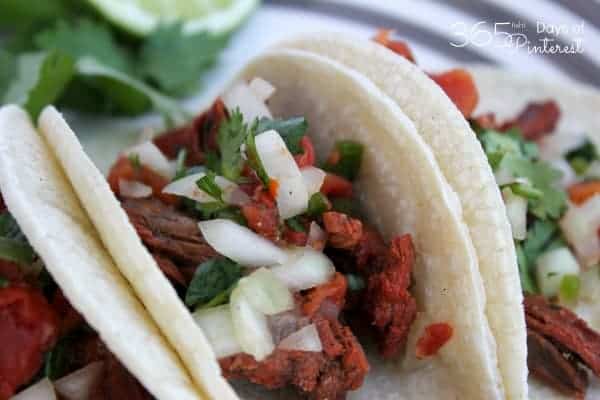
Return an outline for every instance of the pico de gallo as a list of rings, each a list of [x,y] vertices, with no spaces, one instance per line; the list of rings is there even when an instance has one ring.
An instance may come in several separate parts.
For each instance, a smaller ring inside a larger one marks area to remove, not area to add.
[[[42,261],[36,254],[0,197],[0,340],[2,347],[0,354],[0,400],[7,400],[17,393],[14,399],[121,399],[144,400],[153,398],[108,350],[99,337],[86,323],[83,318],[71,305],[46,270]]]
[[[186,125],[168,131],[126,150],[109,171],[108,181],[140,237],[165,275],[169,278],[209,340],[227,379],[248,381],[272,389],[291,386],[301,394],[313,399],[339,399],[361,386],[370,366],[355,332],[366,332],[377,340],[382,357],[399,356],[416,315],[416,302],[409,290],[415,253],[410,234],[395,237],[386,243],[380,234],[361,217],[352,180],[360,176],[363,144],[352,141],[337,141],[327,158],[319,162],[311,138],[307,135],[308,121],[302,116],[285,119],[273,118],[267,103],[276,88],[261,78],[235,84],[206,111]],[[441,321],[420,339],[416,356],[433,357],[452,336],[452,326]]]
[[[579,299],[582,275],[600,271],[600,156],[597,148],[584,132],[572,132],[569,136],[554,134],[561,115],[559,105],[551,99],[530,103],[514,118],[498,122],[494,113],[473,116],[479,97],[475,83],[468,70],[456,69],[444,73],[431,75],[470,123],[476,133],[487,156],[503,196],[516,248],[521,284],[525,296],[524,305],[527,328],[528,366],[531,375],[564,394],[577,398],[584,398],[589,383],[588,371],[600,378],[600,334],[592,329],[569,308],[576,308]],[[403,42],[391,39],[391,31],[382,31],[373,39],[414,63],[414,57],[409,47]]]

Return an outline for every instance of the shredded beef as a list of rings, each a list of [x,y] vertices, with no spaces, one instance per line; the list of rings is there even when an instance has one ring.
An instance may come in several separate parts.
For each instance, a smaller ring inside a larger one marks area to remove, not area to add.
[[[528,328],[527,335],[528,357],[528,367],[531,374],[538,379],[564,394],[570,396],[583,399],[588,385],[587,374],[574,358],[565,356],[558,347],[549,340],[538,334],[534,331]]]
[[[151,252],[160,254],[184,265],[197,265],[218,255],[216,251],[209,246],[202,236],[195,220],[156,199],[127,199],[122,202],[123,207],[141,239]]]
[[[534,346],[529,349],[528,364],[533,374],[558,390],[576,395],[586,392],[583,378],[579,363],[587,366],[596,376],[600,376],[600,334],[594,331],[581,319],[574,313],[567,309],[549,302],[543,296],[527,296],[524,301],[529,340]],[[555,351],[549,350],[550,345],[554,347]],[[562,360],[557,359],[560,353]],[[546,341],[539,340],[538,336]],[[537,354],[534,350],[540,350]]]

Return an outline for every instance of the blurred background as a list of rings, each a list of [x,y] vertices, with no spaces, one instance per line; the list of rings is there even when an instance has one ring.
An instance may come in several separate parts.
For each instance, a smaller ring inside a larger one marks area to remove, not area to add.
[[[392,29],[394,38],[406,41],[411,48],[418,64],[427,70],[439,70],[462,64],[482,63],[543,76],[550,80],[574,80],[600,88],[600,2],[596,0],[452,0],[448,1],[384,0],[212,0],[0,0],[0,101],[23,103],[34,117],[43,104],[56,103],[69,112],[68,117],[82,135],[83,141],[101,167],[124,142],[132,141],[138,127],[161,122],[159,115],[167,116],[167,123],[177,123],[197,112],[216,95],[248,60],[277,41],[302,32],[335,31],[371,38],[381,29]],[[113,139],[107,140],[107,131]]]

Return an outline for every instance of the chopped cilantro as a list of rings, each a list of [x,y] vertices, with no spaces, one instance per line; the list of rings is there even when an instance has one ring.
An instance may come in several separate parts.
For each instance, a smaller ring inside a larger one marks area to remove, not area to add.
[[[306,232],[306,230],[299,219],[300,218],[296,216],[296,217],[289,218],[285,220],[287,226],[294,231],[299,232]]]
[[[328,210],[329,206],[329,201],[325,195],[319,192],[312,194],[309,200],[308,205],[307,214],[312,217],[318,216]]]
[[[566,160],[568,161],[575,172],[579,175],[583,175],[586,171],[590,163],[596,160],[600,159],[598,151],[595,145],[587,138],[584,143],[580,146],[568,152],[565,156]]]
[[[561,300],[572,301],[576,300],[579,296],[580,286],[580,278],[576,275],[567,274],[562,277],[559,288],[559,293]]]
[[[342,197],[334,197],[330,199],[331,205],[332,210],[338,212],[353,216],[357,216],[357,205],[352,198]]]
[[[532,276],[531,265],[526,256],[521,244],[515,242],[519,273],[522,290],[526,293],[533,294],[538,292],[537,286]]]
[[[134,170],[139,170],[141,167],[141,163],[140,158],[138,153],[130,153],[128,157],[130,163]]]
[[[205,167],[221,175],[222,175],[221,168],[221,162],[219,156],[217,152],[210,150],[212,151],[207,151],[204,155],[205,158],[204,163]]]
[[[57,100],[72,78],[75,70],[73,57],[54,49],[53,51],[33,53],[22,53],[17,60],[16,75],[7,89],[2,102],[22,105],[35,121],[43,108]]]
[[[359,291],[365,288],[366,286],[365,282],[363,278],[357,275],[348,273],[350,274],[345,275],[347,281],[348,287],[349,290],[354,291]]]
[[[502,159],[501,164],[503,168],[511,172],[513,176],[527,178],[534,188],[540,191],[542,195],[539,199],[529,199],[531,213],[537,217],[543,219],[550,218],[559,218],[563,211],[566,205],[566,195],[564,191],[558,188],[557,182],[562,176],[561,172],[553,168],[546,161],[531,161],[521,156],[513,154],[506,154]]]
[[[259,157],[256,148],[255,141],[255,137],[253,134],[249,134],[246,139],[245,146],[246,144],[246,153],[248,160],[249,166],[255,171],[259,178],[266,187],[270,180]]]
[[[5,278],[0,276],[0,290],[1,288],[5,288],[9,285],[9,281]]]
[[[218,213],[228,208],[228,205],[222,201],[215,201],[213,202],[209,202],[203,203],[195,202],[195,209],[200,213],[201,219],[211,219],[215,218]]]
[[[523,244],[523,248],[524,254],[531,263],[534,264],[539,256],[541,254],[548,249],[548,245],[551,244],[558,233],[558,227],[556,223],[550,221],[540,220],[536,220],[530,228],[528,229],[526,238]]]
[[[231,116],[220,124],[217,137],[217,141],[221,155],[221,171],[224,177],[228,178],[229,180],[236,181],[240,175],[244,162],[242,157],[240,148],[247,138],[251,133],[251,129],[244,123],[242,115],[238,108],[231,112]]]
[[[346,178],[350,180],[354,180],[358,174],[362,161],[362,157],[364,149],[363,145],[357,142],[348,140],[336,142],[334,152],[336,152],[338,158],[334,164],[329,162],[324,165],[324,169]]]
[[[150,34],[142,45],[140,53],[140,69],[142,74],[168,93],[177,94],[185,94],[196,88],[202,71],[213,65],[218,54],[226,43],[226,37],[210,35],[204,31],[193,33],[184,33],[181,21],[161,25]]]
[[[51,380],[55,380],[63,376],[68,372],[68,368],[72,361],[71,357],[73,342],[73,336],[68,335],[58,341],[58,343],[45,355],[43,371],[44,375]]]
[[[105,65],[124,72],[128,72],[132,70],[132,63],[127,52],[118,45],[107,25],[90,19],[81,19],[75,22],[69,22],[62,20],[58,21],[55,25],[40,32],[34,37],[34,41],[37,47],[44,50],[59,50],[69,55],[74,59],[78,59],[86,56],[94,58]]]
[[[217,200],[221,200],[222,190],[215,181],[216,175],[215,173],[209,170],[205,175],[196,182],[197,187]]]
[[[186,161],[187,157],[187,151],[184,147],[178,151],[176,161],[176,169],[175,175],[173,179],[175,181],[184,177],[187,175]]]
[[[535,188],[531,185],[527,183],[515,182],[502,187],[509,187],[514,194],[530,200],[539,200],[543,196],[543,192]]]
[[[242,267],[233,261],[226,258],[213,258],[199,265],[194,274],[185,296],[185,302],[187,306],[193,307],[199,304],[208,303],[218,296],[232,287],[242,276]]]
[[[286,119],[271,119],[264,117],[257,123],[256,134],[258,134],[269,130],[273,130],[277,131],[284,141],[289,151],[293,154],[301,154],[303,150],[300,143],[307,130],[308,126],[306,119],[303,117],[297,117]]]
[[[16,221],[9,212],[0,213],[0,259],[22,264],[31,264],[35,258],[35,253],[20,229]]]

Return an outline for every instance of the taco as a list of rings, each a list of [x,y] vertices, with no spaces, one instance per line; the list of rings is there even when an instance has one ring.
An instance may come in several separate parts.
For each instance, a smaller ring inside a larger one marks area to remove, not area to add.
[[[4,106],[0,110],[0,335],[2,343],[0,354],[0,399],[153,399],[204,399],[204,395],[194,384],[176,354],[168,345],[157,327],[131,290],[105,249],[61,168],[23,110],[15,106]]]
[[[275,50],[255,59],[212,106],[186,126],[178,127],[123,152],[110,171],[107,182],[83,152],[73,132],[54,108],[48,108],[40,116],[40,130],[52,147],[107,248],[137,294],[187,366],[198,385],[210,388],[213,399],[226,392],[233,398],[275,398],[282,393],[259,389],[289,388],[298,395],[318,399],[351,398],[503,398],[503,389],[496,358],[496,345],[485,314],[486,300],[473,245],[463,218],[459,202],[416,127],[392,100],[363,75],[327,58],[299,50]],[[235,384],[235,395],[223,377]]]
[[[283,45],[326,55],[362,72],[395,101],[413,121],[434,154],[449,183],[458,194],[477,254],[488,300],[487,314],[498,346],[498,360],[508,398],[527,398],[528,388],[526,379],[529,365],[530,398],[559,398],[558,391],[569,397],[583,398],[589,383],[596,385],[600,347],[599,322],[598,272],[600,211],[597,136],[600,123],[596,111],[600,103],[598,91],[572,83],[550,84],[541,78],[515,77],[514,73],[487,68],[459,69],[427,76],[414,65],[414,57],[405,43],[390,39],[389,32],[381,32],[374,38],[379,44],[331,35],[308,36],[289,41]],[[598,389],[587,390],[592,399]]]

